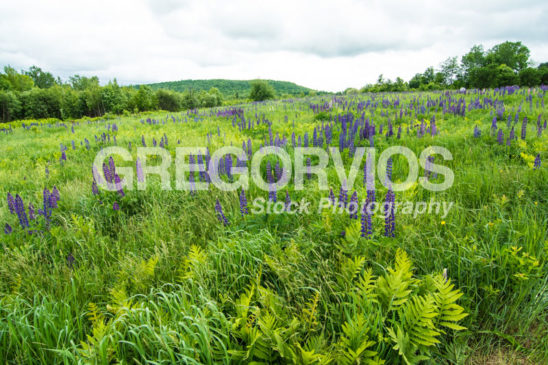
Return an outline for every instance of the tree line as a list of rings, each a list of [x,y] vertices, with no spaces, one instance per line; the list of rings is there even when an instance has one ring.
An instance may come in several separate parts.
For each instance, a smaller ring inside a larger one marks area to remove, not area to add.
[[[36,66],[19,72],[12,67],[6,65],[0,75],[0,122],[6,122],[18,119],[56,118],[63,119],[75,119],[85,117],[98,117],[108,113],[119,114],[155,110],[163,110],[174,111],[204,107],[210,107],[222,105],[223,99],[222,95],[217,88],[211,88],[207,91],[202,90],[197,92],[193,90],[179,92],[162,89],[154,90],[146,85],[142,85],[137,88],[120,86],[115,79],[102,87],[99,83],[99,79],[95,76],[89,77],[78,75],[72,76],[65,82]]]
[[[350,88],[344,91],[348,93],[367,92],[394,92],[410,90],[430,90],[468,88],[493,88],[516,85],[521,86],[531,86],[548,85],[548,62],[542,63],[535,67],[530,57],[530,50],[520,42],[512,42],[508,41],[496,45],[486,51],[482,45],[475,45],[464,55],[459,60],[457,56],[450,57],[440,64],[437,69],[429,67],[422,73],[417,73],[407,82],[398,76],[395,81],[385,79],[381,74],[376,83],[367,85],[359,90]]]

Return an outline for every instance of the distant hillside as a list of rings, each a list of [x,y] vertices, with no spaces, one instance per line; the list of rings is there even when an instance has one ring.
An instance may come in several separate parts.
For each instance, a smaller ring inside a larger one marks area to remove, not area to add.
[[[244,98],[249,95],[251,88],[250,83],[254,80],[238,80],[216,79],[209,79],[205,80],[185,80],[164,82],[148,84],[147,85],[154,89],[168,89],[181,92],[191,89],[195,91],[207,91],[213,87],[218,88],[225,98],[233,98],[237,92],[239,98]],[[266,80],[274,89],[278,96],[285,94],[298,96],[302,93],[306,95],[313,90],[296,84],[291,82],[284,81]]]

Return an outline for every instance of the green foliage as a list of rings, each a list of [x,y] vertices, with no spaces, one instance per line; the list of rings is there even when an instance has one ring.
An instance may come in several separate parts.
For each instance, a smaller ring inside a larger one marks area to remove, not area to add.
[[[274,90],[271,85],[267,81],[263,80],[256,80],[251,83],[251,89],[249,95],[249,99],[256,101],[263,101],[274,97]]]
[[[375,136],[379,149],[402,144],[418,153],[433,143],[461,152],[448,162],[456,175],[452,189],[434,194],[417,188],[396,193],[396,201],[427,201],[431,198],[456,202],[446,218],[431,214],[416,218],[396,212],[396,238],[382,237],[384,218],[373,216],[373,233],[369,239],[361,238],[360,223],[345,214],[240,215],[237,193],[212,190],[204,192],[161,191],[155,179],[145,191],[128,190],[125,197],[101,190],[99,196],[92,195],[90,166],[97,152],[108,144],[92,136],[112,132],[119,146],[140,145],[143,134],[149,146],[152,138],[170,137],[166,150],[174,154],[178,138],[184,146],[201,145],[212,131],[210,153],[223,144],[239,145],[250,137],[257,147],[268,132],[267,124],[244,131],[231,125],[231,118],[216,116],[213,110],[198,109],[194,115],[173,115],[193,122],[160,123],[171,115],[163,111],[116,117],[117,132],[107,131],[108,119],[87,117],[60,125],[56,120],[12,122],[10,131],[0,134],[0,195],[16,194],[38,207],[43,187],[58,187],[62,196],[49,227],[31,235],[19,227],[18,219],[0,202],[0,222],[12,225],[13,233],[0,236],[0,363],[158,363],[223,364],[238,363],[329,364],[476,363],[498,351],[535,363],[546,363],[546,323],[542,320],[548,306],[545,282],[548,272],[547,209],[546,130],[537,135],[536,119],[545,120],[545,93],[537,87],[504,94],[490,90],[482,91],[483,108],[466,110],[466,117],[444,111],[435,100],[462,100],[470,106],[478,99],[478,93],[422,92],[309,98],[291,101],[241,104],[246,120],[261,116],[270,121],[273,135],[310,134],[328,120],[355,110],[355,106],[369,102],[379,104],[362,112],[376,124],[401,123],[402,137]],[[62,117],[73,118],[88,111],[92,96],[64,84],[25,92],[39,100],[35,90],[60,95]],[[517,129],[527,115],[527,139],[500,146],[488,131],[502,101],[505,108],[497,126],[507,135],[516,122],[505,123],[521,107]],[[120,87],[114,83],[99,88],[105,113],[120,104],[127,111],[136,89]],[[306,180],[303,192],[288,187],[293,202],[305,198],[314,203],[327,194],[316,190],[316,180]],[[440,134],[420,138],[405,128],[435,117]],[[17,91],[2,92],[14,113],[24,113]],[[216,220],[214,206],[218,198],[231,224],[226,228]],[[398,181],[408,169],[406,163],[394,158],[393,175]],[[336,172],[331,165],[326,169],[329,185],[337,190]],[[267,195],[252,185],[246,192],[249,201]],[[326,105],[331,109],[319,118],[309,104]],[[63,164],[58,163],[60,143],[69,146]],[[409,113],[394,119],[402,106],[412,111],[423,107],[419,114]],[[532,164],[537,152],[542,156],[542,167],[533,171]],[[135,164],[115,156],[116,166],[131,167]],[[365,196],[363,184],[355,185],[361,201]],[[483,131],[480,138],[472,138],[475,124]],[[160,121],[158,125],[139,122],[148,117]],[[377,181],[378,201],[386,189]],[[110,209],[115,199],[120,203],[120,211]],[[190,93],[199,108],[199,92]],[[334,146],[340,130],[334,122]],[[90,151],[79,143],[90,139]],[[368,141],[356,141],[356,146],[368,146]],[[351,161],[344,155],[345,167]]]
[[[252,80],[236,80],[214,79],[208,80],[184,80],[147,84],[155,90],[162,89],[167,89],[179,92],[186,92],[191,90],[197,93],[201,91],[208,92],[213,88],[217,88],[224,99],[233,98],[237,99],[249,96],[252,86]],[[276,95],[289,95],[293,96],[306,95],[310,93],[311,89],[297,85],[291,82],[270,80],[265,80],[272,86]]]
[[[541,84],[541,80],[543,75],[541,70],[529,67],[522,69],[519,73],[519,77],[520,85],[525,86],[530,86],[530,87],[539,85]]]
[[[0,75],[0,87],[6,90],[19,91],[17,92],[27,91],[31,89],[34,85],[33,79],[27,75],[18,73],[15,69],[9,66],[4,66],[4,73]]]
[[[158,107],[162,110],[173,111],[177,111],[181,109],[181,100],[180,96],[176,93],[166,90],[159,89],[161,90],[156,91],[156,98],[158,102]]]
[[[57,84],[57,83],[53,75],[49,72],[44,71],[40,68],[36,66],[31,66],[28,71],[25,72],[26,75],[31,77],[33,81],[35,86],[41,88],[48,88],[53,86]]]

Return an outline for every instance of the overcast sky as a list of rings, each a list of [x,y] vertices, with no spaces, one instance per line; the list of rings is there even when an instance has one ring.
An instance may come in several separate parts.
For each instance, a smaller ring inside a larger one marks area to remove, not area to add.
[[[487,48],[506,40],[520,40],[531,49],[532,59],[537,62],[548,61],[548,0],[450,0],[414,1],[302,0],[264,2],[259,0],[214,1],[206,0],[138,0],[49,1],[1,0],[0,5],[0,65],[9,64],[18,69],[36,65],[65,79],[72,74],[98,75],[102,83],[116,77],[120,84],[207,78],[247,79],[261,78],[292,81],[315,89],[335,91],[375,82],[380,73],[389,78],[400,76],[407,80],[430,65],[437,66],[449,56],[462,55],[474,44],[482,44]]]

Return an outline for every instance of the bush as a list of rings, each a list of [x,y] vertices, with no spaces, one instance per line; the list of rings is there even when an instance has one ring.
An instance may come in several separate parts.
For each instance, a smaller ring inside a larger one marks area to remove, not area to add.
[[[268,99],[272,99],[274,96],[274,90],[267,81],[261,80],[256,80],[251,83],[251,87],[250,98],[254,101],[263,101]]]

